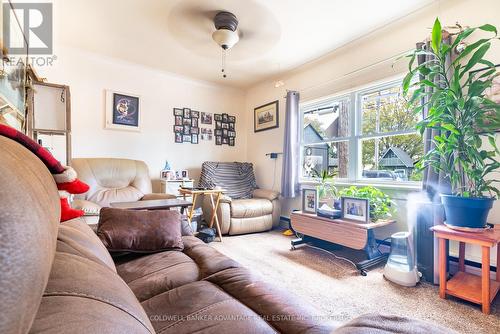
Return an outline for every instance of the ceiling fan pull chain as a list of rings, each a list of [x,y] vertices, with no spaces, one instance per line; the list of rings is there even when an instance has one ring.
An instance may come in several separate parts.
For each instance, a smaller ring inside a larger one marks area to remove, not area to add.
[[[226,78],[227,76],[225,71],[226,63],[226,50],[222,49],[222,70],[221,70],[223,78]]]

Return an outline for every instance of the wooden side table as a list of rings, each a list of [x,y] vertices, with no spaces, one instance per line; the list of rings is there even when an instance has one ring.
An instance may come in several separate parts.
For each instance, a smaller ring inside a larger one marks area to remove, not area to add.
[[[500,263],[500,228],[491,229],[476,233],[472,232],[465,232],[451,229],[443,225],[438,225],[431,228],[439,243],[439,296],[446,299],[446,295],[451,295],[481,305],[483,313],[489,314],[491,303],[500,289],[500,271],[498,266]],[[465,247],[466,243],[482,246],[482,265],[481,276],[474,275],[465,272]],[[451,279],[447,281],[447,271],[448,255],[446,251],[446,240],[454,240],[459,242],[459,270]],[[497,244],[497,263],[496,280],[490,280],[490,249]]]
[[[216,229],[220,240],[222,243],[222,237],[221,230],[219,222],[217,215],[217,211],[219,204],[221,195],[226,191],[222,189],[210,189],[198,190],[192,189],[180,188],[179,192],[184,198],[187,196],[192,196],[192,204],[191,208],[188,213],[188,219],[190,223],[195,209],[196,204],[196,200],[199,195],[208,195],[210,198],[212,209],[213,210],[209,224],[209,226],[211,229],[215,221]],[[215,201],[213,200],[215,195]]]

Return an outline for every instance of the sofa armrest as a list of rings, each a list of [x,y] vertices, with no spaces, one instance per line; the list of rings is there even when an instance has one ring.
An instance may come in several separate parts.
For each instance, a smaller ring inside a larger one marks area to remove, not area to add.
[[[175,195],[162,193],[149,193],[151,194],[146,194],[139,200],[156,200],[169,199],[173,199],[177,198]]]
[[[272,190],[259,189],[255,189],[253,192],[253,197],[256,198],[260,198],[267,199],[271,201],[272,201],[279,198],[280,193]]]
[[[99,216],[100,210],[101,210],[101,206],[96,203],[87,200],[79,199],[75,199],[71,204],[72,208],[79,210],[83,210],[86,217],[87,216]]]
[[[231,204],[232,200],[231,197],[230,197],[226,195],[221,194],[219,201],[220,203],[224,203]],[[214,202],[215,200],[215,195],[214,197]]]

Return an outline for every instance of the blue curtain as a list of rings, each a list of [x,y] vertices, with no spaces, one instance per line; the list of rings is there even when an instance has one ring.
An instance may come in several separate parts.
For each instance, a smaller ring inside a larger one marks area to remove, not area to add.
[[[284,137],[283,160],[281,186],[281,195],[286,198],[293,198],[299,193],[299,176],[300,170],[299,166],[300,154],[300,130],[299,93],[294,91],[288,91],[286,98],[285,131]]]

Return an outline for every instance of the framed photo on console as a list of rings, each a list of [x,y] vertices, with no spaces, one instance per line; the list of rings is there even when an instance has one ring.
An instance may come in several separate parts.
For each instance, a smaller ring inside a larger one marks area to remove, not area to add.
[[[317,210],[317,203],[318,199],[317,190],[315,189],[302,189],[302,212],[305,213],[310,213],[315,214]]]
[[[369,223],[370,221],[369,203],[368,199],[357,198],[345,197],[341,197],[342,218],[357,221],[364,223]]]

